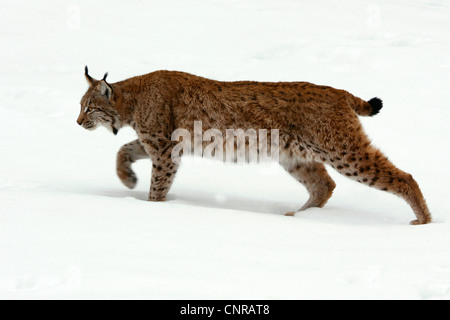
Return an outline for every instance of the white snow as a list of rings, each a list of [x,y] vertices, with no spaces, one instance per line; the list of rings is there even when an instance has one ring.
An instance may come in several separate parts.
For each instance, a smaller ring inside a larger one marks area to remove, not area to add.
[[[63,1],[1,0],[0,23],[0,140],[0,299],[102,298],[191,299],[401,299],[450,299],[449,155],[450,6],[447,0],[298,1],[290,0],[198,0]],[[220,80],[307,81],[345,89],[363,98],[381,97],[386,105],[379,116],[361,120],[372,139],[400,168],[413,174],[426,197],[436,223],[418,227],[407,225],[415,216],[403,200],[353,182],[329,169],[338,186],[326,208],[309,210],[293,218],[282,215],[298,208],[307,200],[307,191],[281,170],[268,166],[235,166],[218,163],[187,163],[180,170],[167,203],[147,203],[151,163],[143,160],[134,166],[140,179],[137,190],[127,190],[115,175],[115,156],[120,146],[136,138],[132,129],[122,130],[116,138],[104,128],[91,133],[76,125],[80,98],[88,87],[82,74],[87,63],[93,76],[99,78],[108,70],[111,82],[161,69],[180,70]]]

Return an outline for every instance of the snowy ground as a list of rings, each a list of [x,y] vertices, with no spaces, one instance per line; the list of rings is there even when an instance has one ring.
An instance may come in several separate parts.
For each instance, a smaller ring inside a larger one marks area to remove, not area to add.
[[[450,299],[450,204],[448,196],[449,160],[450,6],[446,0],[301,1],[281,0],[105,1],[1,0],[0,23],[0,120],[0,165],[0,298],[88,298],[233,299],[365,298]],[[283,171],[257,166],[233,166],[216,163],[187,164],[181,168],[167,203],[146,203],[151,163],[144,161],[134,166],[141,180],[135,191],[126,190],[115,176],[115,154],[121,145],[136,138],[131,129],[121,131],[117,137],[102,129],[90,133],[76,125],[80,99],[86,89],[82,68],[88,63],[92,76],[100,77],[109,70],[111,82],[160,69],[181,70],[220,80],[307,81],[343,88],[363,98],[382,97],[386,106],[377,118],[361,119],[371,138],[401,168],[416,176],[436,221],[420,228],[407,225],[414,215],[406,203],[395,197],[349,181],[330,170],[338,186],[326,209],[313,209],[289,219],[282,214],[298,208],[307,200],[307,192]]]

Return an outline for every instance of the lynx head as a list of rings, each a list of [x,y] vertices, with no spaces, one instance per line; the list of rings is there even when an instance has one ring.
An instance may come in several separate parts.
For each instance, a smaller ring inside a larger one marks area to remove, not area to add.
[[[81,110],[77,122],[79,125],[88,130],[94,130],[100,125],[102,125],[109,129],[115,134],[117,134],[120,127],[121,127],[121,123],[119,115],[114,107],[114,88],[106,80],[108,73],[105,74],[102,80],[96,80],[89,75],[87,65],[85,68],[85,76],[89,86],[89,88],[81,100]]]

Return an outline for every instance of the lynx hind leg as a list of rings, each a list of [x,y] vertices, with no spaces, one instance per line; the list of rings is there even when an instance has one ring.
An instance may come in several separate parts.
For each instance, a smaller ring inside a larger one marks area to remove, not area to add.
[[[116,165],[117,169],[117,174],[124,185],[132,190],[136,186],[137,182],[137,178],[136,175],[132,169],[131,165],[138,160],[143,159],[150,158],[146,152],[143,147],[140,143],[138,139],[134,141],[124,145],[119,151],[117,155],[117,161]]]
[[[416,216],[416,219],[410,223],[415,225],[432,223],[432,217],[430,213],[425,200],[417,183],[410,174],[404,172],[393,165],[379,150],[372,146],[367,140],[364,144],[356,145],[349,149],[343,151],[337,156],[331,159],[333,162],[331,165],[342,174],[365,185],[389,192],[401,197],[410,205]]]
[[[322,208],[329,200],[336,186],[335,182],[331,178],[328,174],[324,165],[314,161],[296,161],[283,166],[294,178],[305,186],[309,193],[310,197],[303,207],[298,211],[303,211],[313,207]],[[290,216],[295,215],[295,212],[290,212],[285,215]]]

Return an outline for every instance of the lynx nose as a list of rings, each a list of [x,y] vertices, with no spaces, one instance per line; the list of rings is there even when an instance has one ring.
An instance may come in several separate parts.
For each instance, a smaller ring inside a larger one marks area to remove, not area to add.
[[[77,124],[81,126],[82,125],[83,121],[79,119],[77,119]]]

